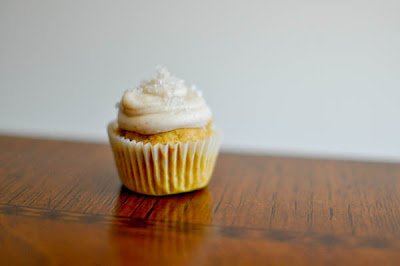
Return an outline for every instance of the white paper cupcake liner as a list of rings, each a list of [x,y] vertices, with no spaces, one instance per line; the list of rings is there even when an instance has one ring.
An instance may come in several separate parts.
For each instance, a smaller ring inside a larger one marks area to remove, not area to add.
[[[153,145],[149,143],[138,142],[124,138],[117,133],[118,125],[116,121],[109,123],[108,130],[108,134],[113,151],[116,165],[122,183],[131,190],[142,194],[153,195],[167,195],[181,193],[196,190],[205,187],[209,182],[212,175],[222,138],[222,133],[218,130],[214,130],[214,134],[208,138],[194,142],[190,141],[186,143],[180,142],[176,143],[160,144]]]

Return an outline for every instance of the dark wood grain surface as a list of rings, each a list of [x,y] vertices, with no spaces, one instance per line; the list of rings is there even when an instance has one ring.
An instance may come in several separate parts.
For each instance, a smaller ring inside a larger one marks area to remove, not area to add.
[[[118,265],[125,264],[148,265],[328,265],[400,265],[400,164],[388,163],[357,162],[228,154],[220,154],[213,178],[208,188],[197,192],[167,197],[149,197],[130,192],[120,185],[109,145],[9,137],[1,136],[0,144],[0,265]]]

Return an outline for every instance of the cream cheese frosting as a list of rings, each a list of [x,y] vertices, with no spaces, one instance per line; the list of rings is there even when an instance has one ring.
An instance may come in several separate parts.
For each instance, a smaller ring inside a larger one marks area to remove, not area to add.
[[[157,67],[158,74],[155,78],[148,81],[144,81],[139,87],[125,92],[119,105],[118,121],[119,127],[125,130],[134,131],[146,135],[161,133],[181,128],[200,128],[206,126],[210,120],[212,115],[210,109],[202,96],[201,91],[197,90],[195,86],[187,87],[184,81],[172,75],[165,68]]]

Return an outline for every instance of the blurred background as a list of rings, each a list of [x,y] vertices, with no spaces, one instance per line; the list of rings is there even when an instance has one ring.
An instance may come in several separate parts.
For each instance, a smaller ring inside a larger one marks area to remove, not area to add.
[[[208,1],[0,1],[0,133],[101,142],[107,142],[106,125],[118,115],[115,106],[124,91],[155,75],[155,65],[164,65],[174,74],[201,89],[212,110],[216,122],[225,132],[224,150],[231,151],[362,159],[395,160],[400,159],[400,45],[400,1],[310,1]]]

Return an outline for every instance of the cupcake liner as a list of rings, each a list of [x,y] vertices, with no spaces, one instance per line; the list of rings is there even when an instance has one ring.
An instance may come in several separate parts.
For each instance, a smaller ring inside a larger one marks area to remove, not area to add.
[[[167,195],[193,191],[205,187],[209,182],[213,171],[220,145],[222,141],[222,133],[218,130],[214,130],[214,134],[208,138],[194,142],[190,141],[185,143],[183,142],[153,145],[149,143],[138,142],[124,138],[115,132],[119,129],[116,121],[109,123],[108,129],[108,133],[114,156],[117,169],[122,183],[129,189],[138,193],[150,195]]]

